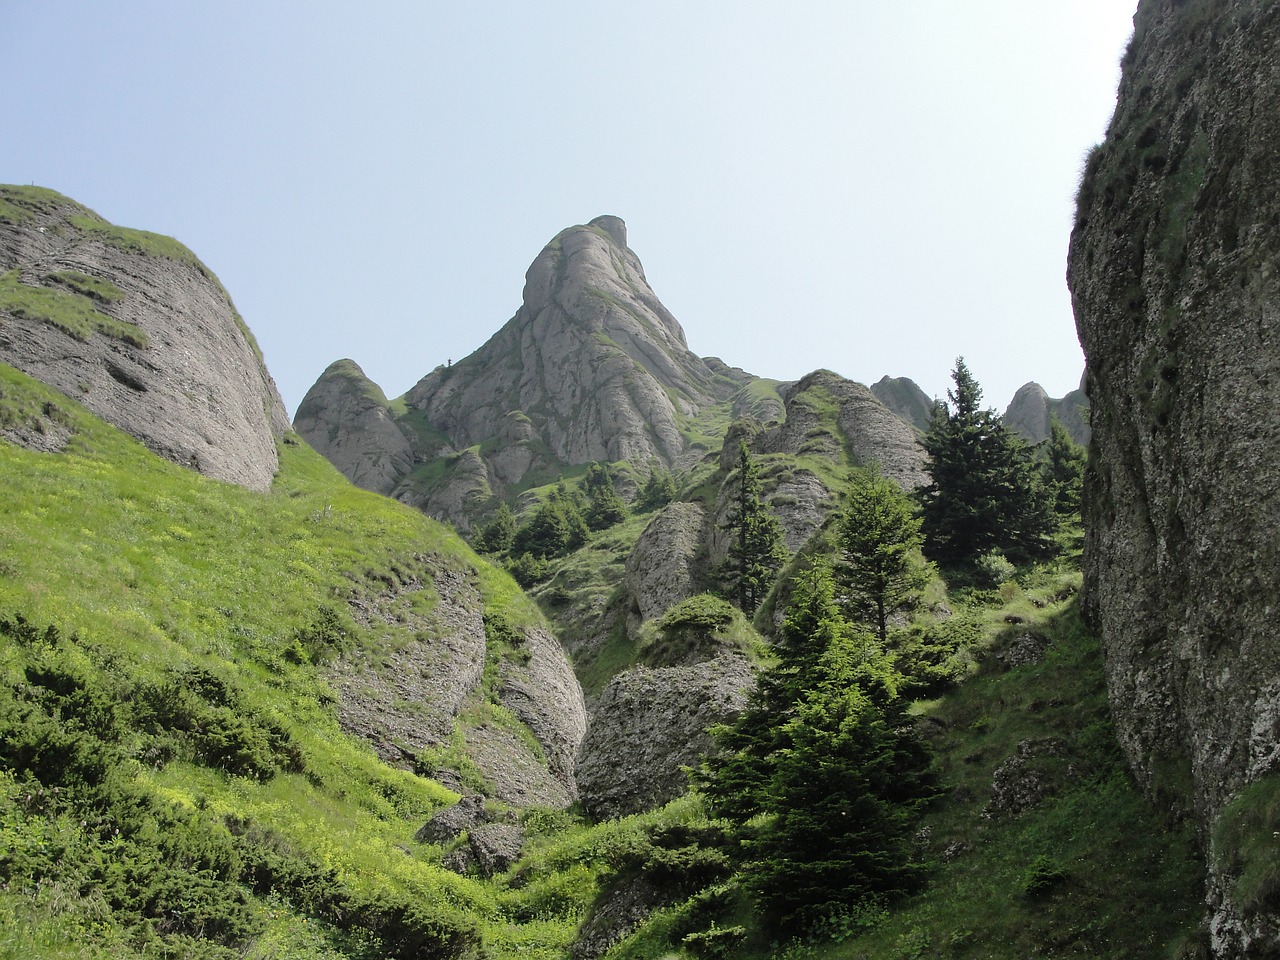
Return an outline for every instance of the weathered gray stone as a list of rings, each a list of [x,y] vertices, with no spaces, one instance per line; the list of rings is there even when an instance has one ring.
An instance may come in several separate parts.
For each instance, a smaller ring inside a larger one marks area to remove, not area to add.
[[[308,392],[296,411],[294,425],[299,435],[356,485],[379,493],[388,494],[413,465],[413,451],[407,439],[395,423],[382,390],[366,377],[358,365],[350,360],[340,360],[330,365]]]
[[[484,797],[477,795],[469,795],[461,798],[458,803],[437,812],[415,833],[415,839],[421,843],[444,844],[455,839],[463,833],[468,832],[487,820]]]
[[[698,504],[681,502],[668,505],[649,523],[626,562],[625,583],[643,620],[648,620],[662,615],[668,608],[698,592],[696,562],[703,540],[703,529],[706,519],[705,510]]]
[[[339,714],[344,729],[369,741],[382,760],[403,767],[412,767],[420,752],[450,740],[463,709],[480,686],[486,657],[483,599],[469,577],[435,557],[421,557],[417,568],[402,572],[401,580],[378,594],[358,596],[351,601],[353,615],[369,628],[386,631],[390,641],[384,650],[360,649],[344,655],[328,668],[330,682],[338,692]],[[462,733],[473,763],[492,788],[493,797],[510,803],[566,806],[575,799],[574,760],[587,723],[582,693],[562,648],[544,628],[526,629],[521,657],[502,661],[499,699],[538,741],[542,756],[534,756],[525,739],[510,730],[489,725],[462,725]],[[411,601],[413,594],[430,586],[438,597],[427,613]],[[440,770],[440,779],[456,789],[463,787]]]
[[[17,282],[78,303],[115,321],[132,324],[144,346],[96,331],[80,340],[33,311],[0,308],[0,359],[83,403],[94,414],[132,435],[158,454],[209,476],[262,491],[269,487],[278,465],[276,444],[288,428],[287,413],[251,336],[220,283],[189,251],[167,238],[115,228],[79,204],[47,190],[4,187],[4,198],[23,214],[0,222],[0,274],[16,271]],[[99,300],[53,278],[70,274],[91,278],[120,294]]]
[[[1038,443],[1050,437],[1051,419],[1055,416],[1073,440],[1083,445],[1087,444],[1089,437],[1088,414],[1089,402],[1083,388],[1072,391],[1061,399],[1050,398],[1046,392],[1038,383],[1030,382],[1018,389],[1002,417],[1003,423],[1030,443]]]
[[[582,806],[591,817],[602,819],[633,813],[669,802],[685,790],[687,785],[681,766],[693,765],[712,745],[706,728],[736,716],[744,708],[756,674],[748,662],[739,656],[727,655],[690,666],[630,669],[613,677],[595,705],[588,730],[579,751],[577,779]]]
[[[1280,38],[1280,6],[1260,0],[1189,4],[1142,0],[1107,139],[1086,162],[1069,256],[1069,276],[1092,404],[1092,458],[1086,481],[1085,611],[1102,634],[1111,703],[1121,746],[1140,780],[1152,791],[1189,767],[1192,811],[1207,840],[1225,808],[1249,783],[1280,773],[1275,717],[1280,655],[1274,632],[1280,585],[1280,352],[1276,262],[1280,249]],[[1280,955],[1280,917],[1234,898],[1242,858],[1220,849],[1208,858],[1211,945],[1218,958]]]
[[[445,475],[426,486],[411,482],[399,439],[383,430],[390,448],[370,436],[333,461],[356,483],[355,465],[366,464],[366,481],[464,530],[489,508],[492,495],[504,495],[534,473],[599,461],[659,462],[669,467],[686,467],[707,451],[692,449],[680,431],[680,418],[733,396],[752,377],[715,359],[704,360],[689,352],[682,328],[649,287],[639,260],[625,244],[626,226],[616,217],[598,217],[587,225],[568,228],[551,241],[528,269],[521,308],[501,330],[471,356],[430,372],[405,395],[410,413],[399,421],[409,438],[414,463],[448,460]],[[350,402],[345,409],[331,403],[326,416],[299,420],[298,430],[324,452],[330,445],[312,438],[353,434],[352,415],[376,420],[378,410]],[[428,432],[415,434],[413,425],[429,424]],[[438,436],[448,437],[447,449],[439,449]]]

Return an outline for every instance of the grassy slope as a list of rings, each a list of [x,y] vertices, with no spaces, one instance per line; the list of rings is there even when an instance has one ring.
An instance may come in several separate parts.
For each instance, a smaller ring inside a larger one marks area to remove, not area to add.
[[[378,955],[375,938],[398,933],[369,906],[418,904],[431,921],[498,955],[561,956],[582,906],[505,911],[496,887],[440,868],[441,851],[412,839],[421,822],[455,796],[428,780],[387,767],[339,730],[331,691],[303,648],[329,639],[352,644],[381,642],[345,616],[345,600],[420,553],[434,553],[453,566],[475,569],[487,604],[517,625],[541,616],[504,574],[481,562],[447,529],[392,501],[356,490],[304,445],[284,445],[281,472],[269,496],[209,480],[158,459],[59,394],[0,366],[0,404],[11,418],[45,417],[71,426],[75,435],[64,454],[38,454],[0,442],[6,496],[0,504],[0,619],[57,627],[58,641],[0,639],[0,719],[7,737],[0,774],[0,957],[169,955],[222,956],[209,942],[181,940],[211,931],[223,913],[236,918],[235,955],[316,957]],[[208,868],[209,895],[187,906],[190,924],[164,913],[175,904],[143,901],[159,881],[140,867],[123,877],[102,860],[113,846],[130,865],[170,856],[151,833],[168,821],[167,832],[230,850],[215,866],[192,860],[189,872]],[[49,757],[60,730],[88,754],[110,759],[108,773],[61,767]],[[298,884],[251,877],[248,866],[268,855],[287,864]],[[341,931],[342,904],[358,904],[373,919],[363,928]],[[195,713],[173,718],[178,700]]]

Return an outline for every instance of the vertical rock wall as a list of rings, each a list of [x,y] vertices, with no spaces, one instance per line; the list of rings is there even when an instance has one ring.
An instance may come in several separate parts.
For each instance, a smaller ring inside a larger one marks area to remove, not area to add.
[[[1280,5],[1258,0],[1142,0],[1108,137],[1087,159],[1069,257],[1069,281],[1087,366],[1093,430],[1087,486],[1086,609],[1103,636],[1116,729],[1131,764],[1153,797],[1196,816],[1207,849],[1211,941],[1215,957],[1280,956],[1280,881],[1257,869],[1280,854],[1279,825],[1268,822],[1280,793],[1280,643],[1275,635],[1280,596],[1280,151]]]

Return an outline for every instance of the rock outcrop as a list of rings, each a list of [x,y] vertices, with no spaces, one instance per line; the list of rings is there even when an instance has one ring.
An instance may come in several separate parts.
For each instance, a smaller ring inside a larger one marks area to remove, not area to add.
[[[688,785],[682,767],[692,765],[713,746],[706,728],[733,717],[744,708],[755,681],[755,671],[743,656],[726,655],[692,665],[656,668],[640,667],[617,674],[605,689],[593,711],[591,724],[579,750],[577,781],[583,809],[597,820],[621,816],[662,805],[680,795]]]
[[[719,467],[729,475],[736,467],[739,442],[744,441],[753,455],[763,458],[762,476],[765,497],[782,525],[786,547],[793,552],[799,550],[821,527],[837,502],[836,494],[819,475],[794,458],[819,457],[845,467],[870,467],[909,491],[927,484],[926,455],[914,428],[883,405],[867,387],[825,370],[818,370],[785,389],[785,419],[768,427],[752,420],[738,421],[730,428],[720,454]],[[736,478],[731,474],[719,493],[707,531],[708,569],[716,569],[728,555],[729,539],[727,520],[735,491]],[[784,454],[783,460],[769,455]]]
[[[562,648],[540,625],[518,628],[519,653],[497,661],[497,704],[524,727],[524,731],[459,717],[483,694],[481,684],[491,644],[486,632],[485,603],[471,576],[434,557],[425,555],[378,594],[357,596],[350,601],[354,617],[368,628],[385,634],[382,649],[360,648],[342,655],[328,669],[330,682],[337,692],[340,719],[345,730],[370,742],[384,762],[412,768],[459,733],[473,765],[486,782],[489,796],[511,803],[565,806],[576,797],[574,766],[577,749],[586,729],[585,706],[580,688]],[[466,787],[452,768],[444,764],[430,770],[441,781],[460,791]],[[426,589],[436,596],[426,613],[414,598]],[[529,733],[538,742],[540,757],[528,748]]]
[[[870,387],[871,391],[886,408],[921,432],[927,431],[932,421],[934,402],[913,380],[903,377],[892,378],[885,376]]]
[[[604,216],[561,232],[544,249],[527,271],[522,306],[502,329],[468,358],[430,372],[404,396],[407,413],[399,419],[418,469],[407,469],[400,439],[379,426],[395,450],[361,438],[350,452],[335,451],[334,463],[354,482],[382,490],[465,529],[492,497],[534,478],[554,479],[566,466],[618,461],[684,466],[699,455],[682,430],[682,421],[712,404],[726,402],[755,378],[716,359],[700,359],[688,349],[682,328],[649,287],[638,257],[627,247],[625,223],[616,217]],[[339,439],[355,437],[362,422],[385,420],[386,404],[366,384],[333,386],[332,366],[300,406],[298,433],[327,455]],[[350,379],[349,367],[337,371]],[[378,471],[365,469],[376,460]]]
[[[394,421],[385,396],[380,388],[366,377],[360,367],[351,360],[340,360],[330,365],[308,392],[295,414],[295,428],[323,456],[336,466],[354,485],[387,495],[413,466],[413,451],[408,440]]]
[[[1083,386],[1058,399],[1050,398],[1044,388],[1034,381],[1022,386],[1015,394],[1002,417],[1003,423],[1030,443],[1038,443],[1050,437],[1051,419],[1055,416],[1076,443],[1087,445],[1089,438],[1088,399]]]
[[[1143,784],[1163,801],[1189,804],[1208,848],[1210,939],[1215,957],[1280,956],[1280,885],[1273,865],[1280,856],[1280,648],[1275,637],[1280,581],[1280,275],[1280,71],[1280,6],[1259,0],[1194,3],[1142,0],[1135,17],[1135,35],[1124,61],[1118,104],[1104,143],[1087,159],[1070,250],[1069,276],[1092,402],[1092,463],[1086,479],[1085,601],[1087,614],[1102,634],[1118,739]]]
[[[649,620],[661,616],[668,608],[698,592],[697,561],[703,546],[706,511],[698,504],[681,502],[668,505],[649,523],[626,561],[624,582],[641,620]]]
[[[276,443],[288,428],[287,414],[254,340],[220,283],[188,249],[167,237],[114,226],[72,200],[44,188],[0,186],[0,359],[78,400],[97,416],[133,435],[157,454],[209,476],[259,490],[268,489],[278,465]]]

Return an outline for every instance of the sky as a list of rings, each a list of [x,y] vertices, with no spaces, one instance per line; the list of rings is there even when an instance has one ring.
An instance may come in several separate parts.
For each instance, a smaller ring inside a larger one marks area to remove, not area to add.
[[[1075,190],[1086,151],[1101,140],[1115,104],[1119,60],[1132,29],[1133,0],[914,0],[897,4],[859,0],[655,0],[642,4],[580,0],[340,2],[333,0],[0,0],[0,84],[6,103],[0,182],[51,186],[119,225],[176,236],[220,277],[256,337],[291,414],[329,362],[350,357],[393,398],[439,364],[469,355],[517,312],[527,266],[559,230],[606,213],[622,217],[653,290],[684,327],[690,349],[765,377],[789,381],[821,367],[870,385],[884,375],[912,377],[930,396],[944,397],[956,357],[963,355],[991,407],[1003,410],[1019,386],[1034,379],[1056,398],[1077,387],[1084,366],[1064,277]]]

